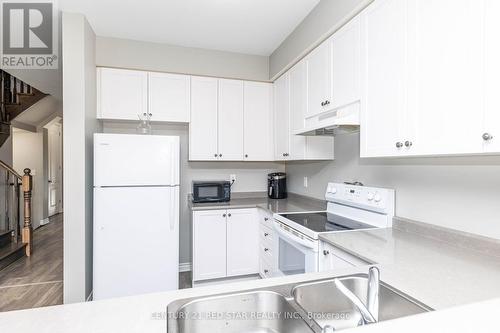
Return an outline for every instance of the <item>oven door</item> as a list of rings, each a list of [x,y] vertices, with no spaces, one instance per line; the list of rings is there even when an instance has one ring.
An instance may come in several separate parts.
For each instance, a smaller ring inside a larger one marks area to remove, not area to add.
[[[274,239],[274,259],[275,275],[281,276],[317,272],[319,271],[318,263],[319,242],[299,233],[285,225],[276,221],[273,224],[276,236]]]

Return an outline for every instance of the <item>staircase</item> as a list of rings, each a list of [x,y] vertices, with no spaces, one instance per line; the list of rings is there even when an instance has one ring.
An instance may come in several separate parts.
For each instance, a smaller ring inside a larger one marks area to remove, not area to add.
[[[24,256],[31,256],[33,248],[33,232],[31,215],[32,209],[32,178],[30,169],[26,168],[23,176],[19,175],[12,167],[0,160],[0,180],[3,180],[0,193],[0,208],[2,212],[0,215],[0,270],[6,267],[18,259]],[[24,212],[24,222],[21,224],[21,212]]]
[[[0,141],[0,147],[9,138],[11,131],[11,126],[10,122],[30,107],[42,99],[47,96],[47,95],[15,77],[0,69]]]
[[[24,175],[19,175],[12,167],[0,160],[0,270],[4,268],[23,256],[30,256],[32,252],[33,232],[31,221],[31,195],[32,179],[29,168],[24,170]],[[11,135],[11,122],[23,112],[42,99],[47,95],[0,69],[0,148]],[[24,211],[24,223],[20,222],[21,211]]]

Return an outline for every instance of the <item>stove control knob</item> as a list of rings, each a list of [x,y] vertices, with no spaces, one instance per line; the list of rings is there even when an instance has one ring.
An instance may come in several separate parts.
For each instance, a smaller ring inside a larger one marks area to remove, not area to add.
[[[382,199],[379,193],[375,193],[374,197],[374,201],[376,202],[380,202]]]
[[[372,193],[368,193],[367,195],[367,199],[368,201],[372,201],[374,198],[374,194]]]

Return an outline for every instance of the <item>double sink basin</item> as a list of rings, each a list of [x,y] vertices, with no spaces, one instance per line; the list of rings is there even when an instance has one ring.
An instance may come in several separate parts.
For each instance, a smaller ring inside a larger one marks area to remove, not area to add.
[[[167,309],[168,315],[167,323],[168,333],[226,332],[231,333],[256,332],[318,333],[323,332],[325,327],[329,327],[335,331],[359,326],[362,321],[361,315],[357,308],[341,291],[337,289],[332,279],[328,279],[299,284],[288,284],[236,293],[216,295],[215,296],[177,300],[169,304]],[[386,284],[381,281],[379,292],[379,321],[383,321],[421,313],[433,310],[428,307]],[[337,278],[362,301],[366,304],[367,286],[367,275],[360,274]]]

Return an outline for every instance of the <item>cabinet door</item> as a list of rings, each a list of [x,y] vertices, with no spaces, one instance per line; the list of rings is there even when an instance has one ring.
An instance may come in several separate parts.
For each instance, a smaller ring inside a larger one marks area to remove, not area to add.
[[[336,269],[349,268],[355,267],[355,265],[338,257],[334,254],[336,249],[332,247],[328,244],[324,242],[320,242],[319,270],[320,272],[329,271]]]
[[[210,279],[221,278],[226,277],[226,210],[210,210],[208,211],[197,211],[193,212],[193,280],[196,281]]]
[[[328,39],[309,54],[305,60],[307,71],[307,116],[313,116],[328,110],[331,109],[332,89],[332,46],[331,39]]]
[[[361,125],[360,138],[360,157],[394,156],[400,153],[396,147],[397,142],[401,141],[402,128],[405,124],[407,108],[407,40],[406,36],[407,22],[406,16],[407,0],[378,0],[371,4],[361,15],[361,68],[362,76],[361,80],[362,90],[360,120]]]
[[[232,276],[254,274],[259,273],[259,224],[258,220],[257,209],[238,209],[227,211],[227,277]]]
[[[190,160],[216,160],[218,157],[217,136],[217,126],[218,128],[217,118],[218,80],[214,78],[202,77],[191,77],[191,118],[189,126],[189,156]]]
[[[408,49],[410,72],[409,118],[408,123],[413,126],[409,130],[410,136],[406,135],[403,139],[411,141],[413,146],[407,153],[418,155],[476,153],[482,151],[481,133],[483,121],[480,110],[483,110],[482,87],[482,68],[483,64],[482,49],[482,1],[474,0],[444,0],[436,1],[409,0],[409,39]]]
[[[235,80],[220,79],[218,94],[219,98],[218,103],[218,138],[219,160],[243,160],[243,130],[244,126],[243,119],[244,115],[243,108],[244,101],[243,94],[243,81]]]
[[[275,133],[275,160],[286,160],[289,153],[289,137],[290,133],[289,120],[290,95],[289,88],[289,74],[285,73],[274,82],[274,93]]]
[[[270,161],[274,160],[274,144],[272,96],[272,84],[268,83],[250,82],[244,82],[244,159],[247,161]]]
[[[190,116],[190,76],[186,75],[158,73],[153,73],[149,72],[149,112],[153,121],[182,122],[189,122]]]
[[[148,92],[148,72],[106,68],[97,68],[97,75],[98,80],[97,89],[97,118],[102,119],[133,120],[139,120],[138,116],[148,112],[148,102],[147,98]]]
[[[346,106],[359,101],[360,97],[360,46],[361,48],[360,33],[361,32],[359,15],[349,22],[332,36],[332,69],[333,95],[331,103],[333,108],[338,108]]]
[[[304,122],[307,110],[307,76],[306,65],[304,61],[301,61],[289,70],[289,87],[290,95],[289,100],[290,104],[289,109],[289,119],[290,123],[289,140],[289,158],[292,160],[302,160],[305,156],[305,150],[306,138],[307,137],[293,134],[294,131],[304,128]]]
[[[485,76],[485,114],[483,127],[483,131],[479,135],[487,134],[492,138],[484,137],[487,138],[483,142],[485,152],[500,152],[500,100],[498,92],[499,88],[498,81],[500,77],[500,9],[500,1],[496,0],[485,0]]]

